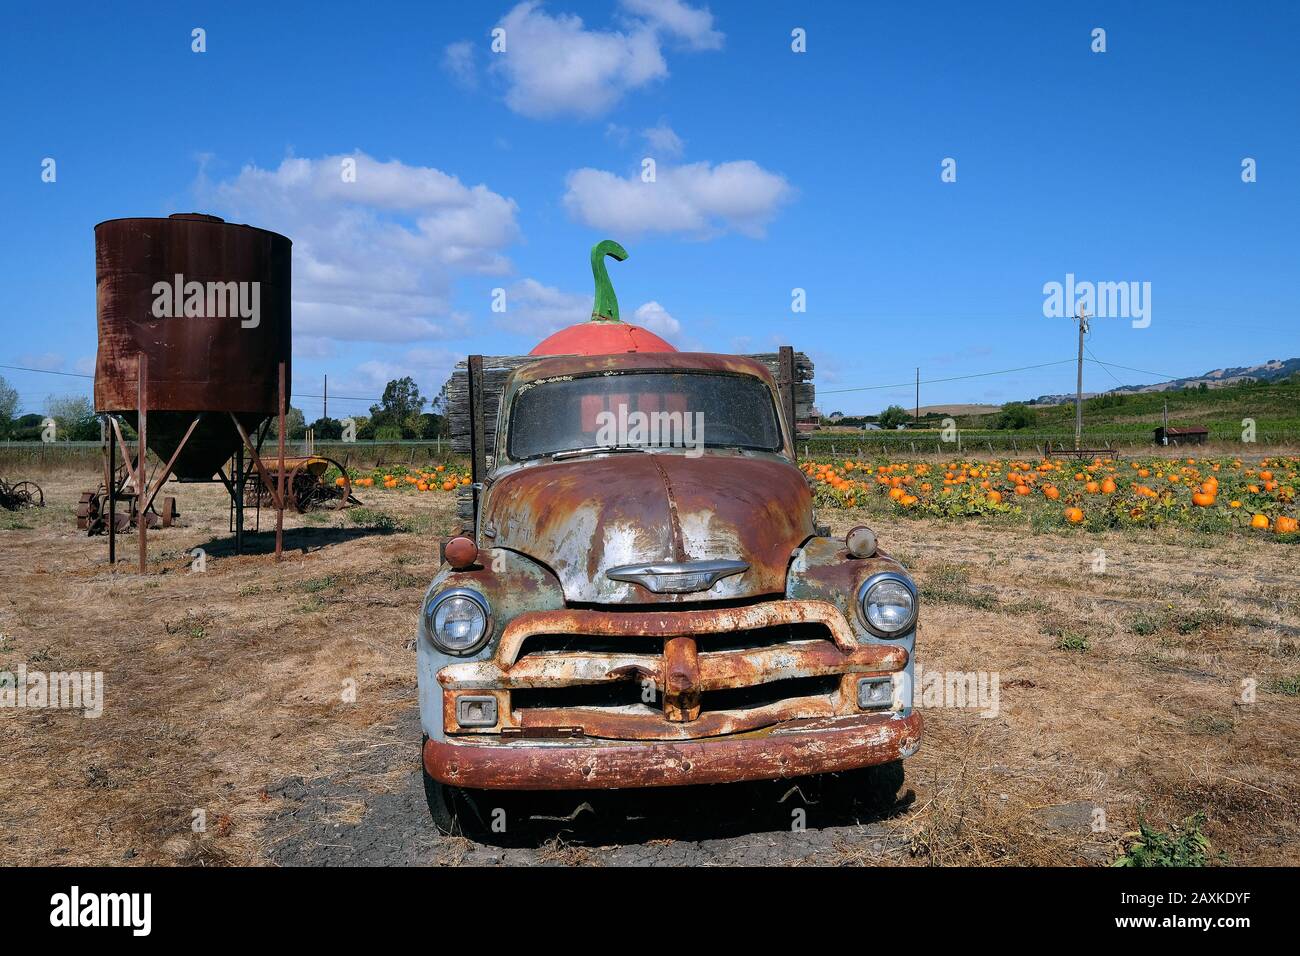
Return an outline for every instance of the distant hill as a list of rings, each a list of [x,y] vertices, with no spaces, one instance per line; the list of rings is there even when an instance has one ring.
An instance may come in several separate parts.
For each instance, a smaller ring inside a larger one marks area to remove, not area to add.
[[[1300,359],[1245,368],[1216,370],[1203,376],[1188,377],[1168,385],[1119,388],[1084,399],[1084,434],[1116,436],[1122,434],[1152,434],[1152,429],[1163,422],[1167,413],[1171,427],[1204,426],[1219,440],[1238,441],[1248,423],[1253,423],[1264,442],[1287,436],[1293,442],[1300,433],[1300,375],[1287,374],[1297,369]],[[1029,404],[1032,419],[1023,427],[1045,433],[1072,433],[1075,412],[1072,402]],[[996,428],[999,415],[958,417],[959,427],[978,429]]]
[[[1291,358],[1286,360],[1272,360],[1258,365],[1216,369],[1197,376],[1191,376],[1154,384],[1116,387],[1104,393],[1084,393],[1084,398],[1091,398],[1098,394],[1125,395],[1167,391],[1198,387],[1203,383],[1209,388],[1218,388],[1251,380],[1260,381],[1273,381],[1285,379],[1300,371],[1300,358]],[[1041,395],[1029,403],[1036,405],[1056,405],[1074,401],[1074,394]]]

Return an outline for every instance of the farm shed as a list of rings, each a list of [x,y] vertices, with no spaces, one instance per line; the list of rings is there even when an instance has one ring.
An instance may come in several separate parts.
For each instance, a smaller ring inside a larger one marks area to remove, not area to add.
[[[1161,426],[1154,429],[1154,442],[1158,445],[1202,445],[1207,441],[1208,429],[1199,427],[1179,428]]]

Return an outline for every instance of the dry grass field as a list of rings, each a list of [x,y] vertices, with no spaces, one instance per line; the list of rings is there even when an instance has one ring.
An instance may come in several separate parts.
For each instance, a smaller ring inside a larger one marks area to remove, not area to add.
[[[105,702],[100,718],[60,710],[0,709],[0,864],[257,864],[286,862],[599,863],[637,861],[892,864],[1109,864],[1141,818],[1163,831],[1200,812],[1216,859],[1247,865],[1300,864],[1300,680],[1300,549],[1269,537],[1206,535],[1185,528],[1039,529],[976,518],[949,520],[870,514],[883,546],[912,570],[924,593],[918,659],[927,672],[996,672],[1001,694],[995,717],[970,707],[927,706],[923,749],[907,763],[907,800],[873,817],[842,816],[799,833],[754,816],[745,801],[682,791],[640,804],[644,816],[708,807],[689,832],[612,827],[586,835],[561,822],[533,846],[504,850],[433,838],[414,793],[418,747],[413,639],[420,597],[437,564],[436,538],[451,526],[451,496],[360,488],[365,508],[287,517],[285,561],[274,563],[268,533],[253,537],[256,555],[232,556],[224,494],[219,486],[178,486],[181,526],[152,533],[150,574],[134,574],[135,536],[119,538],[123,565],[106,567],[106,541],[74,530],[73,503],[95,481],[90,471],[38,476],[51,503],[44,510],[0,515],[0,670],[103,671]],[[823,514],[838,534],[866,518],[862,509],[840,508]],[[192,570],[192,548],[206,550],[206,571]]]

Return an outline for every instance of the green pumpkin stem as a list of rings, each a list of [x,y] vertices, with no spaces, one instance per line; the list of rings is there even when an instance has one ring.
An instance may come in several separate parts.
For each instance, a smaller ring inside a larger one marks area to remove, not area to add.
[[[604,261],[605,256],[609,256],[620,262],[628,259],[628,253],[615,241],[606,239],[596,244],[591,250],[591,263],[595,286],[595,299],[591,321],[620,321],[618,302]]]

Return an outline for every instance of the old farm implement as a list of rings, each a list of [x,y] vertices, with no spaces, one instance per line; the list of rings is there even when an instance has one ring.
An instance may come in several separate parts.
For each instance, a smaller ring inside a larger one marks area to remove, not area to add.
[[[340,509],[349,504],[361,504],[352,494],[351,484],[346,467],[333,459],[315,454],[301,457],[286,457],[283,462],[285,481],[286,505],[302,514],[314,508]],[[271,494],[265,485],[251,484],[246,487],[244,502],[246,506],[260,507],[273,504]],[[269,459],[264,462],[270,470],[272,482],[278,482],[278,460]],[[331,469],[339,473],[331,480],[326,479]]]
[[[140,523],[139,498],[134,485],[136,467],[134,463],[116,467],[112,479],[112,489],[102,482],[96,491],[82,491],[76,508],[77,528],[92,536],[107,533],[110,511],[113,515],[115,533],[126,533]],[[154,508],[154,497],[147,496],[145,507],[145,520],[149,528],[170,527],[178,515],[175,496],[162,497],[160,508]],[[110,499],[115,505],[110,509]]]
[[[9,511],[16,511],[23,508],[34,507],[43,507],[45,502],[43,492],[39,485],[31,481],[19,481],[11,485],[4,479],[0,477],[0,506]]]

